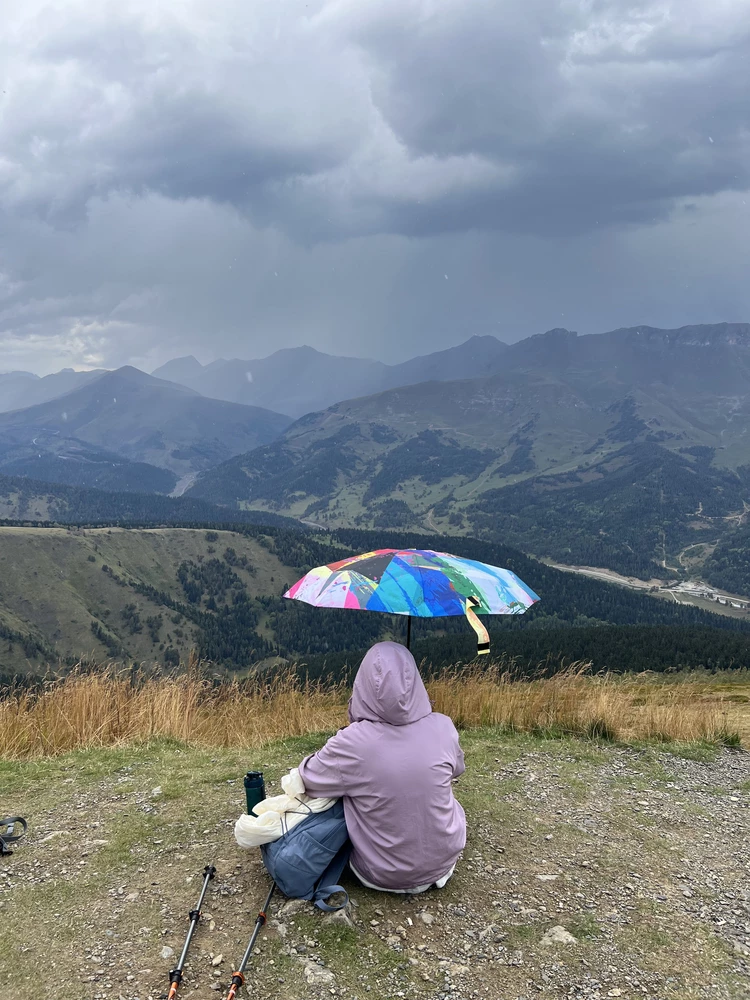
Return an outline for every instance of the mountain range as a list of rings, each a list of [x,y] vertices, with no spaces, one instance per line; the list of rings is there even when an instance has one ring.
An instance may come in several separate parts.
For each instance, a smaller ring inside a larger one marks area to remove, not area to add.
[[[750,441],[746,432],[750,415],[750,324],[723,324],[668,331],[639,327],[584,337],[560,328],[504,348],[502,370],[486,377],[439,383],[426,382],[336,404],[295,421],[278,440],[204,473],[189,494],[216,503],[264,508],[328,524],[403,527],[419,524],[444,531],[505,540],[537,554],[577,563],[608,566],[643,577],[678,570],[686,547],[712,546],[750,511]]]
[[[202,471],[275,438],[293,419],[285,413],[306,413],[339,400],[426,377],[447,378],[459,373],[469,376],[495,368],[507,346],[492,337],[474,337],[460,346],[393,366],[374,361],[330,356],[308,347],[281,350],[260,361],[222,360],[203,366],[193,357],[174,359],[149,376],[131,366],[111,371],[74,372],[71,368],[42,378],[27,372],[0,373],[0,472],[80,487],[180,495]]]
[[[738,550],[726,539],[744,525],[750,506],[750,325],[725,323],[664,330],[643,326],[584,336],[559,328],[508,346],[492,337],[475,337],[454,348],[391,366],[365,359],[331,357],[307,347],[279,351],[260,361],[219,361],[203,366],[193,357],[174,359],[149,376],[130,367],[103,373],[63,373],[38,380],[24,372],[0,376],[0,399],[6,410],[12,385],[45,383],[43,394],[76,382],[59,397],[0,415],[0,472],[86,487],[180,495],[232,511],[271,512],[331,527],[423,528],[511,543],[531,553],[569,563],[609,567],[647,579],[727,561],[712,554]]]
[[[20,410],[0,414],[0,471],[8,475],[22,474],[49,481],[111,489],[169,493],[181,477],[185,479],[228,458],[274,439],[290,422],[289,418],[268,410],[206,398],[182,386],[156,379],[134,368],[127,367],[101,374],[56,399]]]
[[[79,372],[72,369],[64,369],[59,372],[43,377],[24,371],[16,371],[0,373],[0,413],[47,402],[75,389],[85,385],[103,374],[103,370],[96,370]]]
[[[184,385],[212,398],[275,409],[296,417],[325,408],[337,402],[423,381],[474,377],[500,369],[507,345],[491,336],[474,336],[461,345],[394,365],[389,365],[373,360],[327,355],[307,346],[280,350],[261,360],[219,360],[203,367],[193,356],[173,360],[153,372],[154,376]]]

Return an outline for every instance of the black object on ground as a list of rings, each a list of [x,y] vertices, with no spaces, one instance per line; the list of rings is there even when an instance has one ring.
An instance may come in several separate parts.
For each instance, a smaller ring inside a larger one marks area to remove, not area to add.
[[[276,889],[276,884],[273,883],[263,906],[257,916],[253,932],[245,952],[237,970],[233,974],[229,991],[225,1000],[235,1000],[238,991],[245,981],[244,973],[261,929],[265,925],[267,917],[266,912]]]
[[[28,827],[27,821],[21,817],[6,817],[0,819],[0,856],[8,856],[13,854],[13,850],[9,846],[10,844],[18,841],[26,834]],[[16,827],[21,826],[21,833],[17,832]]]
[[[194,933],[201,916],[201,911],[209,882],[215,877],[216,869],[213,865],[207,865],[203,871],[204,879],[196,908],[189,912],[190,923],[183,949],[176,967],[169,973],[170,981],[170,989],[167,1000],[174,1000],[182,980],[183,973],[189,947]]]

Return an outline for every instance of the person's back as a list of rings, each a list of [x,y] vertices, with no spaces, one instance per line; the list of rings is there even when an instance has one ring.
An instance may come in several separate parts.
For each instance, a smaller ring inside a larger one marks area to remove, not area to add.
[[[343,796],[347,825],[353,846],[351,866],[367,885],[390,890],[422,889],[448,876],[465,844],[465,816],[453,795],[452,780],[464,771],[463,756],[454,725],[448,717],[434,712],[410,651],[397,643],[379,643],[367,653],[356,677],[349,709],[351,724],[331,738],[321,750],[303,761],[299,771],[309,795],[332,797]]]

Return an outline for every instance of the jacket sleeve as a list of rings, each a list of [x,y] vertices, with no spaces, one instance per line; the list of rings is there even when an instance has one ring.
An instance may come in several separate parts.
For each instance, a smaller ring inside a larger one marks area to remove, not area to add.
[[[299,766],[299,772],[305,786],[306,794],[316,798],[338,798],[347,794],[347,785],[341,771],[337,742],[342,733],[332,736],[320,750],[304,759]]]
[[[453,778],[456,778],[463,774],[465,770],[465,760],[463,751],[460,745],[458,733],[454,727],[455,747],[455,753],[453,773]]]

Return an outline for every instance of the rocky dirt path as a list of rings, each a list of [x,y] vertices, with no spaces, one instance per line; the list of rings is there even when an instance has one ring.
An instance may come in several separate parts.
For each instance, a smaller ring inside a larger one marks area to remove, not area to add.
[[[692,747],[681,753],[515,737],[480,731],[464,734],[468,769],[457,790],[469,817],[470,837],[463,861],[447,889],[412,898],[387,897],[350,884],[352,905],[346,913],[326,918],[305,904],[278,900],[254,963],[247,995],[281,999],[425,997],[444,1000],[560,998],[750,998],[750,754]],[[147,748],[88,752],[50,761],[0,765],[0,812],[22,810],[32,822],[30,835],[13,857],[0,861],[0,997],[28,994],[32,982],[68,1000],[154,1000],[162,996],[208,861],[218,868],[189,960],[182,996],[223,997],[235,960],[241,954],[268,885],[256,853],[244,853],[233,844],[232,827],[242,803],[241,773],[253,764],[276,778],[317,743],[294,739],[265,750],[250,762],[237,752],[207,752],[159,742]]]

